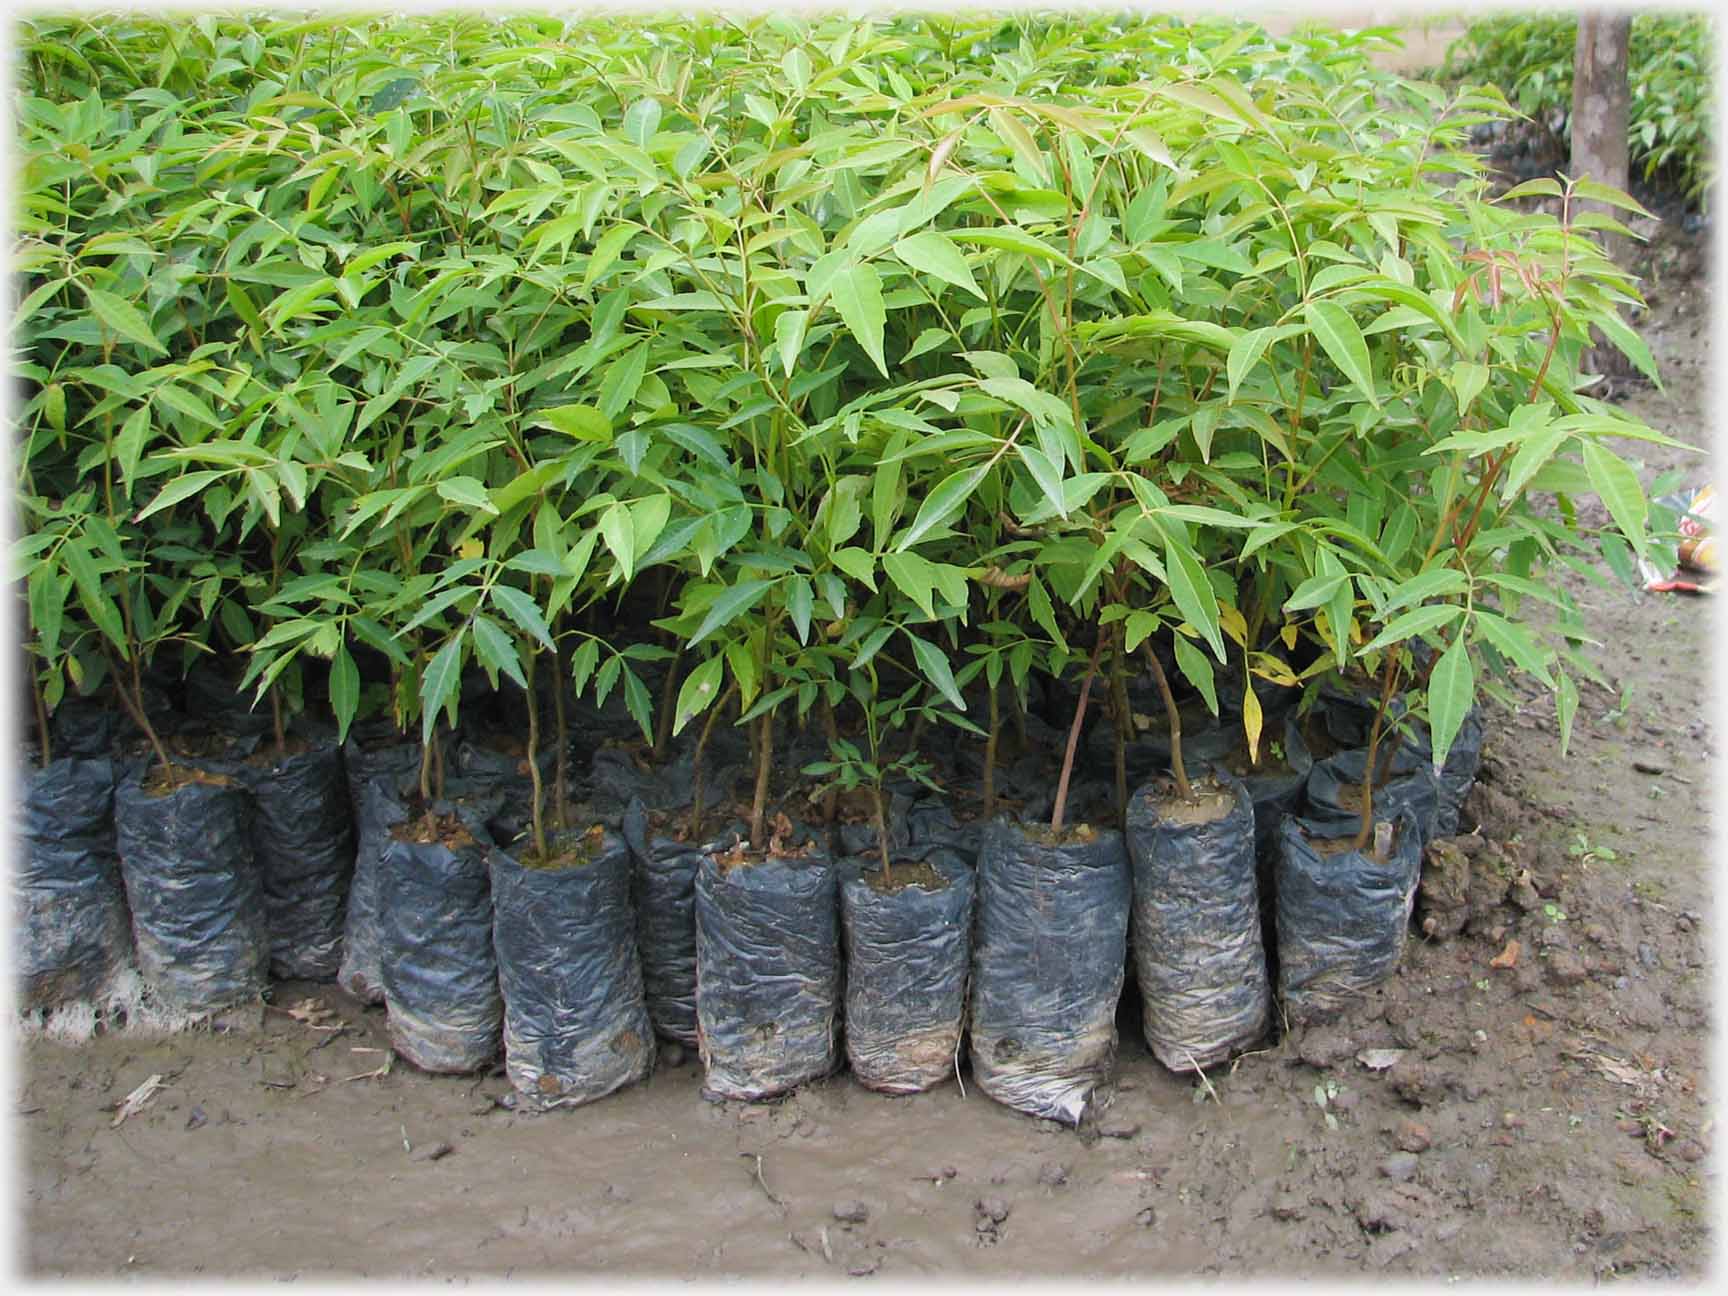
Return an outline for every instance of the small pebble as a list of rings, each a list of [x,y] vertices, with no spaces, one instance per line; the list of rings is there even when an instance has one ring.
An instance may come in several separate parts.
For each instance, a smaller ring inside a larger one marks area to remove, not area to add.
[[[1137,1122],[1117,1122],[1100,1126],[1099,1135],[1103,1138],[1121,1139],[1125,1140],[1135,1138],[1140,1132],[1143,1126]]]
[[[1153,1227],[1156,1222],[1156,1213],[1153,1207],[1148,1206],[1139,1211],[1135,1218],[1142,1227]]]
[[[420,1162],[429,1162],[438,1160],[450,1154],[454,1149],[450,1143],[441,1141],[416,1146],[409,1154],[411,1161]]]
[[[1417,1169],[1417,1158],[1413,1153],[1399,1152],[1385,1159],[1379,1166],[1379,1170],[1382,1175],[1397,1182],[1406,1182],[1414,1177]]]
[[[1565,950],[1556,950],[1547,958],[1547,976],[1553,983],[1560,985],[1575,985],[1586,979],[1588,971],[1584,963],[1577,955]]]
[[[1040,1169],[1037,1181],[1042,1185],[1052,1187],[1059,1187],[1067,1183],[1070,1171],[1068,1166],[1054,1162],[1045,1162]]]
[[[1654,947],[1647,943],[1640,943],[1637,948],[1637,956],[1640,964],[1647,968],[1656,968],[1660,963],[1659,957]]]
[[[869,1210],[863,1202],[858,1200],[848,1200],[835,1203],[832,1213],[836,1220],[843,1223],[858,1224],[865,1223],[869,1217]]]
[[[984,1221],[994,1224],[1000,1224],[1010,1216],[1011,1206],[1003,1199],[996,1196],[990,1196],[981,1199],[975,1204],[975,1208]]]
[[[1400,1121],[1395,1132],[1397,1146],[1405,1153],[1421,1153],[1432,1147],[1432,1137],[1429,1128],[1421,1122],[1406,1118]]]
[[[688,1059],[687,1049],[680,1041],[663,1041],[659,1042],[658,1053],[658,1060],[667,1067],[674,1068],[683,1066]]]

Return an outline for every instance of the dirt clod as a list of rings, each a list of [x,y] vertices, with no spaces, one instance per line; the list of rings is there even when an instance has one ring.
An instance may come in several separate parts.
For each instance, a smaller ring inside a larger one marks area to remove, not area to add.
[[[443,1141],[437,1141],[431,1143],[419,1145],[409,1153],[409,1160],[416,1162],[429,1162],[436,1161],[451,1154],[454,1150],[450,1143]]]
[[[854,1199],[835,1203],[832,1210],[833,1217],[839,1222],[851,1224],[861,1224],[867,1222],[870,1213],[868,1207],[861,1201]]]
[[[1388,1157],[1381,1162],[1378,1168],[1381,1175],[1397,1182],[1407,1182],[1415,1176],[1418,1163],[1414,1153],[1400,1151]]]
[[[1585,980],[1588,975],[1588,970],[1582,959],[1572,952],[1565,950],[1557,950],[1549,954],[1546,963],[1548,979],[1557,985],[1575,985]]]
[[[982,1221],[991,1224],[1000,1224],[1006,1221],[1011,1212],[1010,1203],[998,1196],[988,1196],[978,1200],[975,1204],[975,1209]]]
[[[1414,1105],[1419,1106],[1436,1096],[1436,1085],[1428,1067],[1421,1059],[1408,1054],[1397,1061],[1387,1073],[1388,1084],[1399,1097]]]
[[[1406,1118],[1400,1121],[1395,1131],[1395,1141],[1401,1150],[1408,1153],[1419,1153],[1427,1151],[1432,1145],[1432,1135],[1428,1126],[1416,1120]]]

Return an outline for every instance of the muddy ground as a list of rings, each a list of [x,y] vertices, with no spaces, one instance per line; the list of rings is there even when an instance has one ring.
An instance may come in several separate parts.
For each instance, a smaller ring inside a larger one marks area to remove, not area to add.
[[[379,1068],[388,1057],[382,1017],[327,986],[280,984],[261,1036],[104,1037],[74,1049],[33,1040],[18,1050],[11,1121],[18,1140],[17,1261],[29,1275],[335,1276],[528,1275],[560,1271],[675,1276],[1157,1275],[1699,1279],[1710,1263],[1714,1140],[1710,1103],[1710,602],[1564,578],[1586,609],[1611,687],[1585,684],[1569,759],[1558,758],[1552,708],[1543,700],[1494,717],[1475,813],[1483,825],[1474,911],[1463,931],[1445,940],[1412,939],[1399,974],[1336,1024],[1294,1033],[1197,1081],[1165,1071],[1147,1052],[1127,1001],[1115,1093],[1098,1127],[1081,1135],[1019,1116],[956,1082],[910,1099],[875,1096],[841,1075],[764,1106],[704,1102],[693,1058],[592,1107],[535,1117],[503,1109],[503,1074],[457,1080]],[[1701,240],[1666,225],[1653,252],[1653,309],[1645,326],[1668,383],[1627,401],[1658,427],[1697,441],[1709,437],[1710,290]],[[115,1125],[116,1104],[154,1073],[168,1086],[139,1113]],[[1708,481],[1709,465],[1663,450],[1644,458],[1645,481],[1672,465]],[[285,1012],[310,999],[335,1015],[310,1023]],[[1389,1070],[1364,1065],[1365,1050],[1399,1050]],[[1498,858],[1509,880],[1485,886],[1483,862]]]

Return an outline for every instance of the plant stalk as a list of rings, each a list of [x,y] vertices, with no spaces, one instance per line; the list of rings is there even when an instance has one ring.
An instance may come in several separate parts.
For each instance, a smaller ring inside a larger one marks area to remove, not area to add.
[[[984,756],[983,781],[983,817],[987,820],[993,817],[995,808],[995,775],[1000,727],[999,680],[989,685],[988,694],[989,724]]]
[[[1394,654],[1388,653],[1379,703],[1371,729],[1361,789],[1361,821],[1352,845],[1359,852],[1366,847],[1372,834],[1373,808],[1372,798],[1376,759],[1384,722],[1394,687],[1397,671],[1397,662]]]
[[[1145,655],[1165,708],[1171,743],[1171,770],[1177,786],[1177,794],[1184,801],[1192,800],[1193,795],[1186,771],[1182,751],[1180,714],[1176,704],[1166,675],[1149,641],[1145,644]]]
[[[1071,775],[1092,681],[1099,661],[1105,635],[1101,631],[1096,637],[1071,725],[1056,793],[1051,822],[1051,832],[1058,835],[1062,830]]]

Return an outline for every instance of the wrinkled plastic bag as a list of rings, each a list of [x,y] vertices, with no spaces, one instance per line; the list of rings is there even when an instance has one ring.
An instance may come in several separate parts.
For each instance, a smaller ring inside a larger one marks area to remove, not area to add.
[[[439,802],[433,808],[438,815],[455,815],[466,834],[450,844],[406,842],[392,832],[381,856],[381,970],[391,1044],[397,1053],[422,1071],[465,1074],[489,1065],[501,1046],[503,1011],[493,939],[493,912],[488,855],[492,848],[484,823],[497,806],[492,804]],[[380,780],[370,785],[374,794],[384,793]]]
[[[503,1034],[507,1071],[513,1087],[531,1106],[546,1108],[586,1104],[649,1075],[656,1055],[634,934],[630,854],[621,836],[604,831],[574,839],[580,861],[564,868],[526,867],[513,855],[497,849],[490,854],[494,946],[505,1009]]]
[[[705,855],[696,874],[695,892],[699,1049],[706,1072],[705,1091],[721,1098],[755,1100],[773,1097],[833,1071],[839,1063],[837,1028],[841,974],[837,890],[833,865],[825,853],[813,847],[801,858],[770,855],[758,862],[725,867],[721,856]]]
[[[631,855],[633,879],[632,896],[648,1013],[658,1036],[693,1047],[697,1046],[695,877],[704,855],[738,840],[742,825],[734,825],[704,843],[687,842],[654,830],[654,821],[639,797],[632,800],[623,817],[622,831]]]
[[[348,892],[355,861],[355,839],[340,750],[332,745],[321,745],[277,759],[268,767],[244,766],[241,775],[253,798],[253,850],[259,867],[271,942],[270,972],[277,977],[326,981],[336,977],[342,962]]]
[[[1300,727],[1292,715],[1286,713],[1279,736],[1282,758],[1272,756],[1268,734],[1262,733],[1260,745],[1261,765],[1257,768],[1248,765],[1245,756],[1240,764],[1225,760],[1212,762],[1213,768],[1220,776],[1240,781],[1246,789],[1254,808],[1256,853],[1268,861],[1275,846],[1278,827],[1285,815],[1301,812],[1306,784],[1314,763]]]
[[[113,817],[115,773],[111,760],[67,757],[24,772],[22,842],[15,891],[19,1006],[22,1011],[50,1010],[70,1001],[99,998],[131,959],[131,930],[117,855]]]
[[[1262,936],[1256,869],[1254,805],[1244,785],[1233,781],[1224,785],[1232,803],[1222,818],[1190,823],[1160,815],[1158,800],[1164,789],[1155,784],[1140,789],[1129,802],[1127,844],[1133,870],[1132,933],[1145,1036],[1153,1054],[1172,1071],[1190,1071],[1210,1066],[1263,1037],[1270,1019],[1270,985]]]
[[[1401,957],[1420,876],[1421,844],[1415,814],[1403,807],[1391,820],[1376,818],[1393,829],[1389,852],[1383,861],[1366,852],[1348,848],[1329,854],[1316,849],[1312,839],[1348,837],[1354,829],[1328,829],[1290,816],[1280,828],[1276,902],[1280,997],[1290,1021],[1302,1023],[1328,1018],[1394,973]]]
[[[974,1077],[988,1096],[1024,1113],[1078,1125],[1095,1090],[1110,1077],[1117,1045],[1115,1011],[1124,984],[1130,900],[1130,867],[1121,834],[1109,829],[1066,845],[1045,845],[1028,838],[1024,829],[999,817],[985,828],[977,881],[977,920],[971,996],[971,1054]]]
[[[1306,786],[1306,819],[1330,837],[1359,829],[1362,820],[1358,799],[1367,758],[1366,750],[1344,751],[1314,764]],[[1435,836],[1439,810],[1440,784],[1426,755],[1410,745],[1401,746],[1386,765],[1386,781],[1372,790],[1374,818],[1395,818],[1398,811],[1407,808],[1414,814],[1421,840],[1418,845],[1424,845]]]
[[[971,952],[974,882],[972,869],[953,851],[935,847],[893,855],[894,867],[921,859],[947,883],[938,890],[907,884],[894,891],[879,890],[880,858],[851,858],[841,861],[841,924],[846,955],[845,1050],[854,1077],[868,1089],[901,1095],[929,1089],[955,1073],[964,1021]]]
[[[406,819],[404,795],[416,775],[402,760],[403,748],[395,748],[396,760],[364,761],[358,776],[366,781],[355,784],[354,755],[347,756],[351,793],[356,802],[354,867],[351,872],[345,911],[342,956],[337,976],[339,986],[364,1004],[384,1003],[382,968],[382,859],[392,828]],[[417,767],[418,757],[416,748],[413,765]]]
[[[116,841],[133,927],[139,969],[148,985],[167,1007],[196,1017],[260,1001],[267,982],[269,935],[260,876],[253,854],[250,827],[251,801],[239,783],[190,782],[161,797],[145,791],[136,772],[120,781],[115,794]]]

